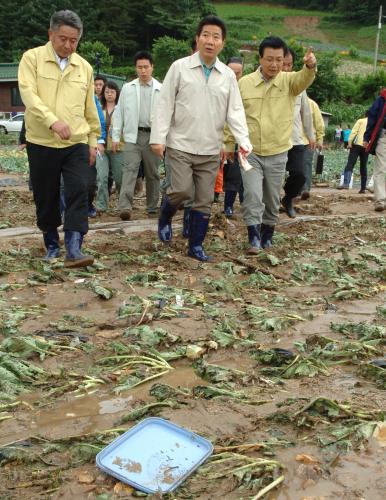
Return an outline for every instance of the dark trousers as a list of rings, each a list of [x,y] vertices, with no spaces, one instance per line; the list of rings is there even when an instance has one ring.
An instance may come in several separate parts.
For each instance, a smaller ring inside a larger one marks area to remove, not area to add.
[[[368,154],[362,146],[358,145],[352,145],[349,154],[346,166],[344,171],[347,172],[349,171],[352,172],[359,156],[360,159],[360,173],[361,177],[367,177],[367,170]]]
[[[87,171],[86,179],[88,187],[87,192],[88,190],[88,206],[90,209],[93,205],[97,189],[97,174],[96,165],[95,163],[89,167]]]
[[[234,156],[234,161],[227,160],[226,164],[224,166],[224,177],[223,186],[224,192],[230,191],[231,192],[235,192],[239,194],[240,203],[242,203],[243,199],[244,190],[241,173],[240,167],[238,159],[236,152]]]
[[[63,176],[66,207],[65,214],[64,230],[77,231],[85,234],[88,230],[88,190],[90,169],[89,162],[89,146],[85,144],[78,144],[64,148],[54,148],[27,143],[27,151],[30,168],[30,174],[36,208],[37,222],[38,227],[44,232],[55,229],[61,225],[60,204],[60,177]]]
[[[288,152],[288,157],[287,161],[286,168],[289,174],[287,178],[285,183],[284,188],[285,193],[288,198],[294,198],[300,194],[303,186],[306,179],[304,171],[304,154],[307,146],[301,145],[296,145],[291,148]]]

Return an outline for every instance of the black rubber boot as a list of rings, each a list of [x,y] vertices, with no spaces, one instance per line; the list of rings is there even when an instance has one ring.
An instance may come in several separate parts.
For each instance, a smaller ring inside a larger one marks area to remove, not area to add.
[[[178,208],[174,206],[170,203],[169,197],[165,195],[163,198],[160,209],[160,213],[158,223],[158,234],[159,238],[162,242],[167,243],[171,242],[172,238],[172,218],[175,214]]]
[[[191,209],[190,207],[186,207],[184,208],[183,221],[183,229],[182,234],[184,238],[188,238],[189,236],[189,231],[190,215]]]
[[[261,245],[262,249],[269,248],[273,245],[272,241],[275,228],[275,226],[265,225],[266,224],[261,224]]]
[[[233,215],[233,206],[237,195],[237,191],[225,191],[224,200],[224,213],[227,217],[231,218]]]
[[[83,237],[82,233],[75,231],[65,231],[65,239],[66,255],[64,265],[67,268],[85,267],[93,264],[94,260],[92,256],[88,255],[84,255],[81,251],[81,247],[83,242]]]
[[[45,246],[47,251],[45,256],[42,260],[50,261],[59,257],[60,256],[59,235],[57,229],[43,232],[43,237]]]
[[[212,260],[212,257],[208,256],[205,252],[202,245],[206,235],[208,228],[209,221],[210,215],[196,210],[191,210],[190,213],[189,238],[189,246],[188,255],[191,257],[204,262]]]
[[[261,228],[260,224],[256,225],[253,225],[247,226],[248,234],[248,238],[250,246],[248,249],[247,253],[250,254],[254,254],[258,253],[261,249]]]
[[[290,218],[296,218],[296,212],[293,206],[293,202],[292,199],[286,196],[284,196],[281,201],[282,205],[283,206],[285,211]]]

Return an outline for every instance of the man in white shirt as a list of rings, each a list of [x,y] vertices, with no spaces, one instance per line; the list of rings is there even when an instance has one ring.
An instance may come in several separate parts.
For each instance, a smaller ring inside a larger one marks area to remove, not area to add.
[[[157,213],[160,179],[158,170],[161,160],[152,152],[149,143],[152,122],[153,110],[161,88],[161,83],[152,77],[153,69],[153,60],[151,54],[146,51],[140,51],[134,57],[134,61],[138,78],[124,85],[121,92],[117,106],[114,112],[114,117],[112,125],[112,152],[118,151],[121,137],[122,135],[125,143],[124,156],[124,162],[122,172],[122,183],[119,200],[120,218],[124,220],[130,220],[135,186],[139,167],[142,159],[146,182],[146,199],[147,211],[149,215]]]
[[[244,110],[236,78],[232,70],[216,58],[223,48],[226,36],[226,30],[224,22],[216,16],[208,16],[199,23],[196,33],[197,52],[190,56],[174,62],[166,75],[155,110],[150,143],[155,154],[162,157],[166,149],[165,161],[168,165],[171,184],[162,202],[159,220],[158,233],[160,240],[168,244],[172,238],[171,219],[182,204],[193,197],[193,202],[189,224],[189,246],[188,255],[200,261],[210,260],[202,246],[208,227],[216,175],[218,170],[225,122],[227,122],[240,147],[242,154],[248,154],[251,150]]]

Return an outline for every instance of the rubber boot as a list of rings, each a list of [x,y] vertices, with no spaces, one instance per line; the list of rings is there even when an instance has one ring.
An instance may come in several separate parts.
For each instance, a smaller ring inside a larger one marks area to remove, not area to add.
[[[172,218],[175,214],[178,208],[174,206],[170,203],[169,197],[165,195],[162,201],[160,209],[160,213],[158,223],[158,234],[159,238],[162,242],[167,243],[171,242],[172,238]]]
[[[50,261],[59,257],[60,255],[59,239],[59,235],[57,229],[43,232],[43,237],[45,246],[47,251],[45,256],[42,260]]]
[[[361,176],[361,185],[360,189],[359,194],[364,194],[366,192],[367,176]]]
[[[254,254],[258,253],[261,249],[261,228],[260,224],[256,224],[258,225],[251,225],[247,226],[248,234],[248,238],[250,246],[248,249],[247,253],[250,254]]]
[[[83,236],[80,232],[74,231],[65,231],[65,239],[66,255],[64,263],[65,268],[69,268],[84,267],[93,264],[94,260],[93,256],[82,254],[81,249],[82,244],[83,240]]]
[[[282,205],[283,206],[285,211],[290,218],[296,218],[296,212],[293,206],[293,199],[288,197],[285,195],[282,199],[281,201]]]
[[[275,228],[275,226],[265,225],[266,224],[261,224],[261,245],[262,249],[269,248],[273,245],[272,241]]]
[[[191,210],[190,213],[189,238],[189,246],[188,255],[191,257],[203,262],[211,261],[212,257],[208,256],[205,252],[202,245],[203,242],[207,233],[210,215],[196,210]]]
[[[343,184],[338,187],[338,189],[349,189],[352,175],[352,172],[350,171],[344,171],[343,176]]]
[[[231,218],[233,215],[233,206],[237,195],[237,191],[225,191],[224,200],[224,213],[226,217]]]
[[[189,236],[189,229],[190,217],[191,207],[186,207],[184,208],[183,221],[183,228],[182,235],[184,238],[188,238]]]

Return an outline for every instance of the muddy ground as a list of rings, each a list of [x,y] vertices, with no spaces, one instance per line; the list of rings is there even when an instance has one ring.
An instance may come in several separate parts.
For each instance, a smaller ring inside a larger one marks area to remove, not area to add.
[[[121,223],[114,210],[91,222],[84,248],[96,257],[96,265],[85,270],[65,271],[61,258],[54,265],[41,265],[43,250],[39,233],[35,230],[32,197],[22,182],[0,189],[0,264],[0,364],[3,354],[19,352],[5,341],[25,337],[41,340],[40,350],[23,351],[23,360],[45,370],[31,377],[21,377],[19,390],[0,406],[0,499],[93,499],[134,498],[138,493],[95,468],[95,454],[115,438],[144,417],[156,414],[209,438],[215,447],[215,455],[168,498],[226,499],[251,499],[276,479],[278,485],[263,497],[273,499],[358,499],[375,500],[384,498],[385,458],[385,377],[380,367],[374,372],[368,369],[371,360],[384,358],[386,303],[386,217],[373,211],[372,196],[316,187],[309,200],[296,203],[300,217],[292,221],[282,214],[273,249],[253,257],[245,256],[246,232],[237,208],[236,217],[229,221],[222,216],[220,204],[216,206],[205,248],[215,257],[213,263],[202,264],[186,257],[186,242],[180,234],[181,213],[177,215],[174,242],[166,248],[156,240],[154,219],[146,219],[143,198],[137,198],[133,221]],[[272,355],[274,347],[289,350],[279,361]],[[141,360],[137,365],[126,365],[129,355]],[[154,391],[154,384],[163,384],[164,396]],[[157,361],[145,366],[143,355]],[[161,403],[146,412],[143,405]],[[3,383],[0,394],[8,393]],[[141,384],[150,375],[156,378]]]

